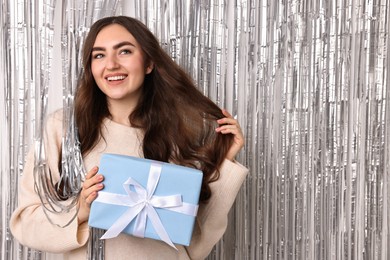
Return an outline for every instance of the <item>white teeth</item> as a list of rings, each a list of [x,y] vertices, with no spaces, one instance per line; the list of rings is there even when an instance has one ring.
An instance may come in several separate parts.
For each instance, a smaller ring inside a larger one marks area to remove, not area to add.
[[[118,80],[122,80],[125,79],[125,76],[121,75],[123,76],[116,76],[108,77],[107,80],[112,81]]]

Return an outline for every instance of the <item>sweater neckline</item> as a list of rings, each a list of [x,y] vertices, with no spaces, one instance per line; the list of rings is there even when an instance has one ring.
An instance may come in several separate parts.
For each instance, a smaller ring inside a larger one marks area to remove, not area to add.
[[[112,126],[116,128],[121,128],[127,130],[137,130],[139,129],[131,126],[129,126],[118,123],[107,117],[104,120],[104,124],[107,126]]]
[[[142,132],[141,129],[136,127],[125,125],[118,123],[107,117],[105,119],[104,117],[103,123],[105,126],[112,129],[112,128],[120,130],[130,131],[135,132]]]

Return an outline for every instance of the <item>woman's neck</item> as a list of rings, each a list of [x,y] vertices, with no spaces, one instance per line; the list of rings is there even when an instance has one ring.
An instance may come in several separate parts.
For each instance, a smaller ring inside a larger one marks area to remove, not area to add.
[[[108,108],[110,112],[111,116],[111,120],[117,123],[128,126],[131,126],[129,119],[129,115],[134,111],[135,105],[129,105],[128,103],[114,102],[110,101],[109,104]]]

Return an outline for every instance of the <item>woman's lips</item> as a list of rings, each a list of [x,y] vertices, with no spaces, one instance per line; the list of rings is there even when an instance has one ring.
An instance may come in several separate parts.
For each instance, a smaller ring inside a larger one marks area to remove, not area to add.
[[[114,81],[120,81],[125,79],[127,77],[124,75],[119,75],[115,76],[110,76],[106,77],[107,80],[111,82]]]

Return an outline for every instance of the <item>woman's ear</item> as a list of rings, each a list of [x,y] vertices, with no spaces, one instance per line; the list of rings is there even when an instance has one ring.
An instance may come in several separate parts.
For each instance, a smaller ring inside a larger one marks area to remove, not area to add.
[[[151,62],[150,63],[146,68],[145,74],[146,72],[146,74],[150,74],[154,68],[154,64],[155,63]]]

